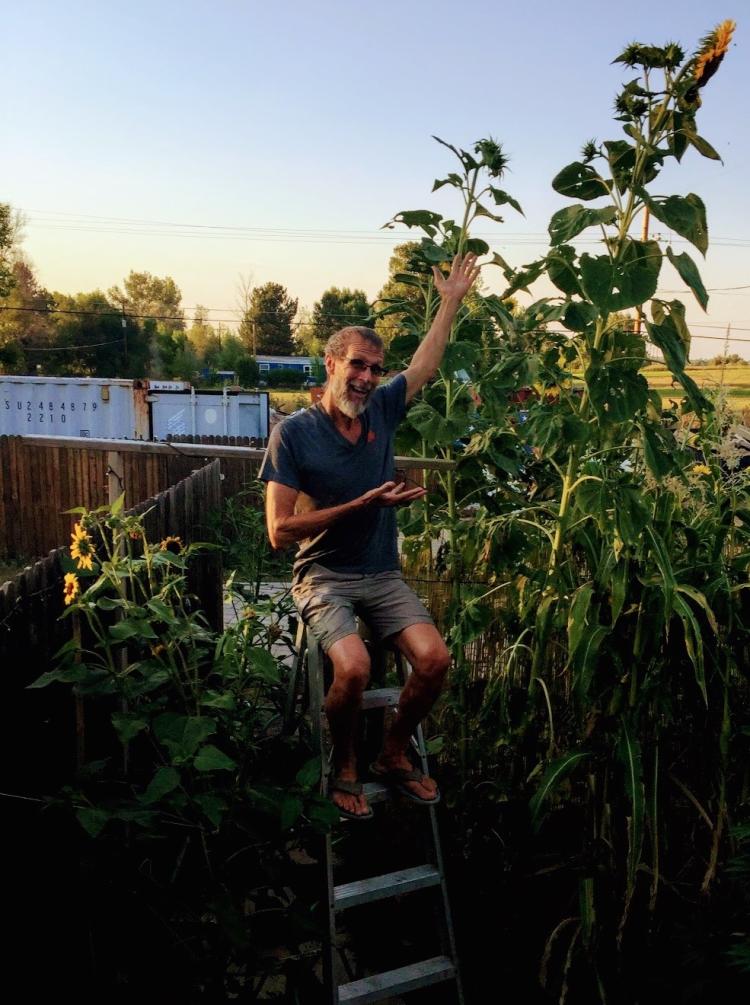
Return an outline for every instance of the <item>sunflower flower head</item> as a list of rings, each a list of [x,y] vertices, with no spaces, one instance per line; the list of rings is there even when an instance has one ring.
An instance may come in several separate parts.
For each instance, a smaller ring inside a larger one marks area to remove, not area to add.
[[[724,20],[702,40],[698,50],[684,66],[681,76],[687,88],[679,99],[680,106],[687,110],[694,110],[701,106],[700,91],[717,71],[730,45],[736,25],[733,20]]]
[[[692,473],[698,475],[711,475],[711,469],[707,465],[703,464],[695,464],[691,469]]]
[[[64,577],[63,594],[64,592],[64,602],[66,606],[71,604],[80,591],[80,584],[77,576],[72,573],[66,573]]]
[[[159,547],[161,551],[168,551],[174,554],[180,554],[183,550],[183,544],[179,536],[169,535],[160,542]]]
[[[734,21],[729,19],[722,22],[708,35],[702,41],[700,47],[695,57],[693,76],[697,87],[703,87],[715,73],[729,48],[736,25]]]
[[[95,556],[95,549],[92,539],[88,533],[80,523],[75,523],[71,538],[71,556],[76,562],[79,569],[86,569],[91,571],[93,567],[93,560]]]

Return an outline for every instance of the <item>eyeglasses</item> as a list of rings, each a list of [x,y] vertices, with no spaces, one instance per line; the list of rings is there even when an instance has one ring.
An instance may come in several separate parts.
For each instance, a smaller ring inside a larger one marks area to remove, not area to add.
[[[348,358],[344,357],[344,362],[362,374],[369,369],[373,378],[378,379],[382,377],[386,373],[385,369],[377,364],[372,365],[359,358]]]

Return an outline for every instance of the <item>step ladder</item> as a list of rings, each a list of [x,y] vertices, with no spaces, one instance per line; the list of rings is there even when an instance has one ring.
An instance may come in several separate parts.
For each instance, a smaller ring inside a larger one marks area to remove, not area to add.
[[[332,833],[327,833],[322,843],[327,895],[328,919],[323,956],[323,971],[326,999],[331,1005],[378,1002],[415,990],[447,982],[453,982],[456,1003],[463,1005],[464,1001],[444,871],[435,806],[425,806],[418,809],[429,821],[424,843],[426,863],[417,866],[336,885]],[[433,889],[436,900],[434,911],[441,954],[390,970],[356,979],[343,953],[340,960],[350,980],[339,984],[336,941],[337,920],[342,911],[426,889]],[[322,766],[321,791],[326,794],[332,768],[326,741],[324,701],[331,670],[317,641],[300,621],[296,638],[295,655],[290,671],[285,712],[286,726],[291,730],[299,709],[310,715],[313,739],[320,752]],[[363,693],[362,715],[397,706],[401,690],[411,670],[401,653],[395,652],[395,663],[401,687],[373,687]],[[374,807],[395,797],[390,787],[378,781],[365,781],[363,787],[368,803]],[[382,648],[370,644],[371,682],[384,683],[386,655]],[[418,727],[412,743],[426,775],[428,768],[422,729]],[[353,827],[363,830],[376,824],[372,822],[353,822]],[[361,634],[367,639],[367,628],[361,624]],[[352,824],[347,818],[341,817],[341,824]]]

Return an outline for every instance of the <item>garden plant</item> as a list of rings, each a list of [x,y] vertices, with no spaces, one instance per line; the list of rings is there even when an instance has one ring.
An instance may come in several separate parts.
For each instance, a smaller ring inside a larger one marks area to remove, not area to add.
[[[78,510],[64,582],[66,614],[74,623],[71,641],[60,650],[58,667],[39,678],[31,687],[71,684],[96,725],[77,779],[50,802],[49,813],[74,813],[82,829],[77,851],[82,863],[79,896],[93,905],[83,920],[95,970],[111,955],[118,982],[134,994],[160,987],[167,997],[184,993],[191,1000],[222,1000],[236,991],[252,1002],[281,974],[298,990],[310,982],[318,953],[317,924],[312,909],[317,890],[299,863],[305,844],[329,828],[336,814],[319,793],[320,764],[301,735],[291,739],[280,729],[284,696],[281,657],[291,643],[284,620],[289,605],[256,597],[251,606],[236,598],[240,618],[220,634],[212,632],[187,589],[187,570],[194,557],[210,545],[184,544],[173,536],[154,543],[146,538],[144,518],[122,513],[122,501],[95,511]],[[114,946],[120,939],[122,959]]]
[[[585,143],[579,159],[561,169],[551,184],[569,203],[551,217],[546,255],[518,269],[491,254],[508,285],[500,296],[478,294],[458,315],[439,378],[411,410],[402,447],[457,460],[457,467],[402,519],[406,550],[420,555],[437,532],[442,543],[434,564],[449,586],[448,626],[455,670],[438,722],[455,842],[498,925],[517,941],[502,975],[511,981],[521,958],[534,965],[545,991],[561,1001],[646,1001],[645,973],[656,968],[652,986],[671,978],[687,1001],[707,972],[735,979],[727,960],[748,955],[737,913],[745,899],[727,867],[747,813],[748,757],[747,603],[750,514],[747,478],[724,443],[724,418],[686,372],[691,339],[683,302],[657,296],[662,270],[683,281],[704,311],[709,297],[686,243],[705,255],[708,245],[707,211],[699,196],[660,193],[662,167],[693,152],[715,161],[720,157],[697,128],[704,90],[729,48],[735,25],[726,20],[688,58],[680,46],[631,44],[616,58],[631,74],[615,101],[619,138]],[[400,212],[389,222],[422,231],[407,274],[395,277],[419,291],[418,297],[381,303],[378,315],[397,315],[406,331],[390,345],[395,361],[411,352],[435,309],[431,268],[464,249],[491,252],[469,232],[475,220],[498,220],[497,206],[520,206],[497,185],[507,161],[498,143],[480,139],[470,153],[439,140],[457,158],[456,170],[433,184],[455,188],[463,203],[460,223],[429,210]],[[641,371],[658,352],[685,393],[680,412],[665,412]],[[559,292],[520,308],[510,301],[543,277]],[[495,659],[478,663],[467,658],[467,647],[490,631],[497,644]],[[538,898],[529,909],[512,903],[523,875]],[[491,941],[473,928],[469,943],[477,968]],[[665,245],[647,236],[646,211],[673,236]],[[581,250],[575,239],[592,229],[601,237],[598,251]]]

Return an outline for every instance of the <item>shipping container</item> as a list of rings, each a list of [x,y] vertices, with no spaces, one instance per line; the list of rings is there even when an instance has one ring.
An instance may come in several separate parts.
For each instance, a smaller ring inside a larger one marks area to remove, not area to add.
[[[267,437],[269,428],[269,405],[267,393],[230,390],[216,391],[197,391],[184,381],[133,380],[0,375],[0,434],[11,435],[35,434],[115,439],[163,440],[171,436],[200,436],[205,435]]]

